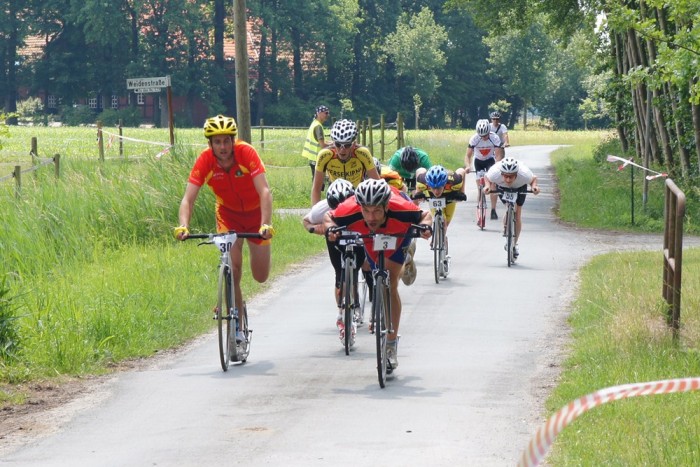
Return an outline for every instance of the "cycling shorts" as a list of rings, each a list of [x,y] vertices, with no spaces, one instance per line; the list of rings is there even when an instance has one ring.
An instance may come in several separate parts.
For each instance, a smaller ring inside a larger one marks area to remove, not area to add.
[[[217,232],[221,233],[232,230],[236,232],[247,233],[258,233],[261,225],[261,212],[260,208],[249,211],[240,212],[231,210],[221,205],[217,205],[216,210]],[[254,244],[263,245],[270,245],[271,239],[253,238],[246,239]]]
[[[515,189],[518,193],[516,201],[516,205],[519,206],[523,206],[524,203],[526,198],[527,185],[524,185],[520,187],[516,189]],[[503,201],[503,193],[498,193],[499,197],[503,203],[504,205],[506,201]]]
[[[492,157],[485,160],[483,160],[476,158],[474,160],[474,168],[475,172],[478,172],[482,170],[487,171],[488,171],[490,167],[494,165],[496,162],[495,158]]]

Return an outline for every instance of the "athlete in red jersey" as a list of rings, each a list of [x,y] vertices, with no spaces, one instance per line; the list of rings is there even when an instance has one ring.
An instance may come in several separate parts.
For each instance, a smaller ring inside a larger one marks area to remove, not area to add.
[[[219,115],[205,120],[204,131],[209,147],[200,154],[191,171],[179,211],[179,225],[174,232],[177,239],[184,240],[189,233],[188,229],[194,205],[201,187],[206,183],[211,187],[216,199],[216,210],[217,232],[226,232],[232,230],[245,233],[260,232],[262,239],[246,238],[250,252],[250,267],[254,279],[259,282],[265,282],[269,276],[271,260],[270,247],[270,240],[274,232],[271,224],[272,204],[272,197],[265,173],[265,168],[255,149],[247,143],[236,138],[237,128],[234,118]],[[242,269],[242,259],[243,239],[238,238],[231,252],[231,260],[235,279],[235,303],[237,308],[242,308],[243,300],[240,285]]]
[[[423,211],[411,201],[401,196],[399,190],[390,187],[384,180],[369,179],[360,183],[355,191],[355,197],[348,198],[333,211],[327,213],[324,222],[325,229],[336,226],[345,226],[348,230],[362,233],[405,234],[412,224],[432,225],[432,216],[429,211]],[[399,278],[403,275],[402,270],[406,256],[406,250],[412,241],[410,237],[399,238],[397,250],[385,250],[385,265],[389,272],[390,279],[392,320],[393,332],[388,335],[387,351],[392,368],[398,367],[397,354],[397,338],[401,314],[401,302],[398,290]],[[372,268],[376,268],[378,254],[373,249],[373,239],[366,239],[364,242],[367,255]],[[421,233],[423,238],[430,238],[431,232],[427,230]],[[329,233],[329,239],[335,242],[336,233]]]

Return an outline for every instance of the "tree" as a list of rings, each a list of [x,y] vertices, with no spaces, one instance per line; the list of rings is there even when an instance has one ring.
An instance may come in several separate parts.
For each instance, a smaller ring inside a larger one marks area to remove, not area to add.
[[[523,111],[523,126],[526,127],[527,108],[541,96],[545,89],[546,77],[546,61],[553,45],[540,22],[535,22],[525,29],[519,30],[515,29],[507,32],[500,36],[489,36],[484,39],[490,50],[489,63],[493,66],[489,73],[502,79],[507,93],[514,97],[513,109],[516,114],[521,110]]]
[[[396,66],[397,75],[404,78],[407,86],[406,92],[410,95],[418,95],[423,98],[428,99],[432,97],[440,85],[438,74],[440,70],[446,63],[445,55],[442,49],[447,40],[447,33],[444,27],[436,24],[432,12],[426,6],[416,15],[403,14],[398,21],[395,32],[387,37],[382,49],[387,56]]]

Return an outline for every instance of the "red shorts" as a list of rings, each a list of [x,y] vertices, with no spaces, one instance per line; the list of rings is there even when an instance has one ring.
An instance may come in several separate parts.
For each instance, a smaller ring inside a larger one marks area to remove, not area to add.
[[[236,232],[245,233],[258,233],[261,225],[261,212],[260,208],[254,210],[241,212],[228,209],[220,205],[216,205],[216,210],[217,232],[227,232],[232,230]],[[269,245],[272,241],[259,238],[247,238],[250,242],[261,245]]]

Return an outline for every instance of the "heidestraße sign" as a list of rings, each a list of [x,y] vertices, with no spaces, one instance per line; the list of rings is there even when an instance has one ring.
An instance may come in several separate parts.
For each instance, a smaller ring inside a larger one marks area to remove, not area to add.
[[[170,86],[170,76],[164,76],[166,77],[136,78],[127,79],[127,89],[132,90],[136,93],[144,93],[159,92],[162,88]]]

